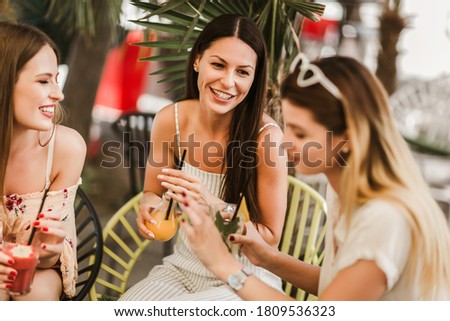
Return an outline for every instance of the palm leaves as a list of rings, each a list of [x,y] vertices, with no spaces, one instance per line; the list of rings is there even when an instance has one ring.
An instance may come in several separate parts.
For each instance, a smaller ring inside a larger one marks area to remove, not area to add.
[[[323,5],[300,0],[250,0],[246,1],[238,0],[169,0],[161,4],[156,4],[140,1],[132,1],[132,4],[149,13],[134,22],[149,29],[162,33],[162,40],[141,42],[137,45],[153,47],[160,49],[160,53],[149,57],[142,58],[142,60],[165,62],[174,62],[167,66],[163,67],[151,74],[163,74],[167,76],[158,82],[171,81],[176,81],[176,84],[170,87],[168,92],[183,89],[185,85],[184,81],[185,65],[191,48],[197,36],[208,22],[217,16],[228,13],[236,13],[250,17],[255,21],[265,37],[270,57],[269,85],[271,98],[278,97],[278,86],[280,73],[285,73],[284,61],[289,61],[300,51],[299,37],[303,16],[317,22],[324,9]],[[150,21],[150,17],[158,16],[161,21],[169,21],[170,23]],[[163,39],[169,35],[169,39]]]

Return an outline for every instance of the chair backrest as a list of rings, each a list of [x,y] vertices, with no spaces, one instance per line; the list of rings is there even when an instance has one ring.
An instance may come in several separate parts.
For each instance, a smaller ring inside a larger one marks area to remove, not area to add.
[[[101,300],[116,300],[125,292],[130,274],[136,262],[141,254],[150,243],[152,242],[138,235],[136,221],[136,216],[139,211],[139,202],[143,193],[139,193],[122,206],[109,220],[103,230],[103,248],[104,250],[103,259],[98,276],[93,286],[90,291],[90,299],[94,301]]]
[[[130,195],[133,196],[141,192],[143,187],[145,174],[145,167],[150,147],[150,133],[155,115],[152,113],[141,113],[137,112],[121,115],[113,124],[113,128],[120,138],[123,145],[124,166],[129,169],[130,189]]]
[[[78,188],[74,206],[75,206],[75,218],[77,234],[77,250],[78,272],[78,278],[76,284],[76,295],[70,299],[63,295],[60,300],[67,300],[80,301],[84,299],[89,292],[97,277],[102,259],[103,248],[102,229],[99,219],[94,207],[88,197],[81,188]]]
[[[310,186],[294,177],[288,175],[289,189],[289,201],[287,214],[280,247],[280,251],[290,255],[307,263],[315,265],[321,265],[323,258],[323,243],[325,235],[325,222],[327,209],[325,199],[315,190]],[[286,294],[300,300],[314,300],[316,297],[296,288],[288,282],[284,282],[283,286]]]

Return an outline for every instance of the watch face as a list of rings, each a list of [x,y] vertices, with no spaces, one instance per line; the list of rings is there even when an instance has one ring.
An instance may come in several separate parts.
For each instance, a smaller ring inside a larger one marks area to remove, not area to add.
[[[238,289],[242,286],[242,277],[238,276],[240,275],[233,274],[235,275],[231,275],[228,280],[228,283],[232,288],[237,290]]]

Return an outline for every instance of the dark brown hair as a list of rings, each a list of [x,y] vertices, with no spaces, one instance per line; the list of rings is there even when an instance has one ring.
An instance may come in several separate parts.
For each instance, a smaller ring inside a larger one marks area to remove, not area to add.
[[[267,80],[267,51],[264,38],[257,26],[251,19],[239,15],[227,14],[215,18],[207,24],[198,37],[192,48],[187,66],[186,91],[186,99],[199,99],[199,90],[197,85],[198,75],[192,68],[197,56],[202,54],[210,47],[213,42],[226,37],[237,37],[253,49],[257,56],[257,61],[254,79],[250,91],[244,100],[235,108],[230,125],[229,138],[225,158],[226,171],[222,187],[221,196],[226,202],[238,203],[240,193],[244,193],[252,220],[258,222],[260,217],[257,199],[257,165],[258,161],[256,154],[258,131],[261,126],[264,109],[266,102]],[[242,191],[243,187],[249,179],[248,190]],[[237,149],[235,144],[239,144],[241,148]]]

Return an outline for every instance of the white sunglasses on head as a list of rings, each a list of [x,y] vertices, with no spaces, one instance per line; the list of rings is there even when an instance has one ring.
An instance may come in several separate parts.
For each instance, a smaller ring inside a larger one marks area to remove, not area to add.
[[[299,74],[297,80],[297,85],[300,87],[307,87],[319,83],[330,93],[337,99],[340,100],[342,96],[339,90],[336,85],[331,82],[323,73],[317,65],[310,64],[309,60],[305,54],[299,53],[293,60],[290,66],[289,72],[293,73],[298,64]]]

